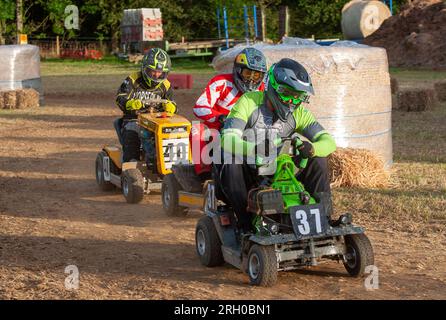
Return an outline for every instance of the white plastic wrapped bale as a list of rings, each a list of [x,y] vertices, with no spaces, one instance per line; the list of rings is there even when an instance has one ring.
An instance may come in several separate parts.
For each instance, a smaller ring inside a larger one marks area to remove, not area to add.
[[[0,91],[12,90],[26,88],[32,88],[39,92],[40,105],[43,105],[43,89],[40,74],[40,62],[39,47],[32,45],[2,45],[0,48]]]
[[[312,79],[316,95],[310,98],[310,103],[306,106],[315,116],[318,120],[334,137],[338,146],[371,150],[376,155],[382,159],[387,169],[392,165],[391,104],[391,94],[387,55],[385,49],[361,45],[347,41],[339,41],[330,46],[320,46],[311,41],[293,38],[285,38],[282,44],[275,45],[257,44],[253,46],[265,54],[269,66],[283,58],[292,58],[306,67]],[[237,46],[222,53],[214,58],[213,63],[215,69],[220,73],[232,72],[232,67],[235,56],[246,46]]]

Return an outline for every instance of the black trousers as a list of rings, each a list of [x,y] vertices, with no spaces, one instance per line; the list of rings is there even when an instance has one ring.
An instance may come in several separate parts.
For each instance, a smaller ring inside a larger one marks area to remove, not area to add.
[[[124,127],[122,137],[123,135],[123,162],[128,162],[131,160],[139,160],[140,158],[140,150],[141,142],[139,136],[137,132],[133,130],[126,130]]]
[[[239,226],[246,232],[251,231],[252,227],[251,223],[253,216],[247,212],[247,196],[249,190],[256,186],[256,172],[245,164],[224,164],[221,168],[219,183],[221,187],[227,202],[233,209],[236,214]],[[307,191],[311,194],[322,192],[330,192],[330,185],[328,175],[328,167],[326,158],[312,158],[308,160],[307,167],[298,174],[297,179],[303,183]]]

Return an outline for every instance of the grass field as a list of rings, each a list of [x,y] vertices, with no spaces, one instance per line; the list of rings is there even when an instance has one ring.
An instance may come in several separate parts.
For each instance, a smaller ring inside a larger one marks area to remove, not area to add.
[[[60,75],[78,75],[87,74],[91,75],[114,74],[126,74],[140,69],[140,64],[136,64],[121,60],[113,56],[108,56],[100,60],[85,60],[63,59],[46,59],[41,62],[41,72],[43,76]],[[201,58],[196,58],[192,59],[176,59],[172,61],[172,72],[183,73],[187,72],[190,73],[210,74],[214,72],[212,68],[209,66],[210,62],[209,59]]]

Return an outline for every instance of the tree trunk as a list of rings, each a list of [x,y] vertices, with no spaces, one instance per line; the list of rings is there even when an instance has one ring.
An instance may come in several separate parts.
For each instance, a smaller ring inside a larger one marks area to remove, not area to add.
[[[2,20],[0,20],[0,45],[4,45],[5,43],[5,39],[3,35],[3,33],[5,29],[5,22]]]
[[[20,35],[23,31],[23,18],[22,16],[23,0],[16,0],[16,16],[17,34],[17,42],[19,45],[20,41]]]

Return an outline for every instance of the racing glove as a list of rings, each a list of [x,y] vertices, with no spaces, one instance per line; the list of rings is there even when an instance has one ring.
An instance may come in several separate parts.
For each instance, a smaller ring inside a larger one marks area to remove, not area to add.
[[[166,101],[168,102],[163,103],[163,107],[166,112],[172,114],[176,113],[177,109],[175,102],[168,100],[170,101]]]
[[[131,99],[127,101],[126,105],[126,109],[129,110],[139,110],[141,109],[143,105],[141,100],[137,99]]]
[[[295,142],[295,146],[301,156],[301,157],[305,159],[314,157],[315,153],[314,147],[312,143],[307,141],[302,141],[298,139],[297,138]]]

